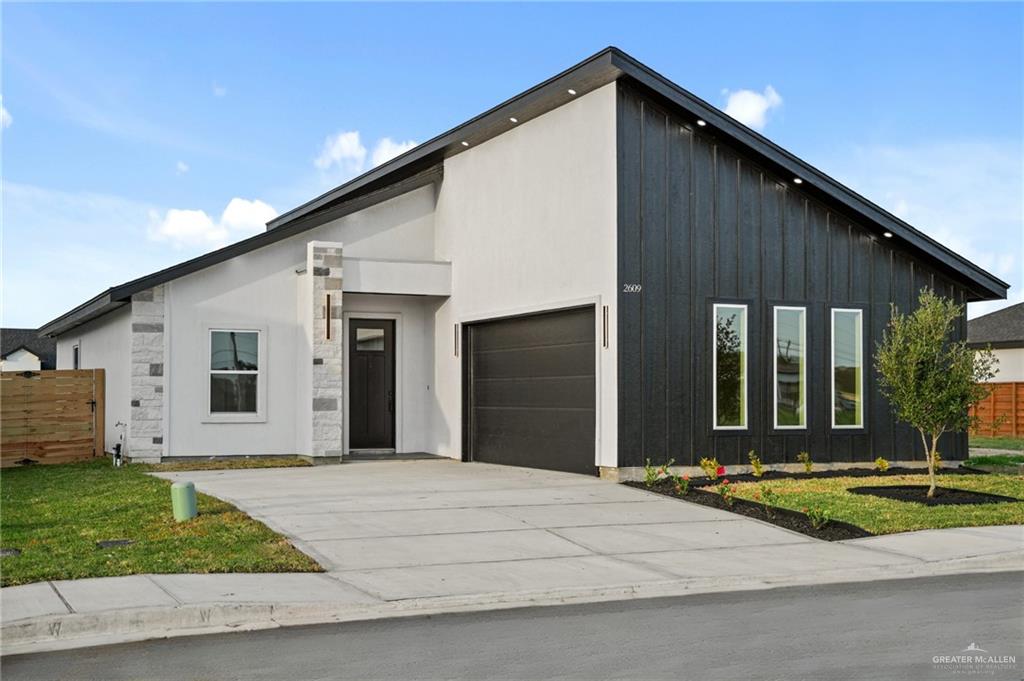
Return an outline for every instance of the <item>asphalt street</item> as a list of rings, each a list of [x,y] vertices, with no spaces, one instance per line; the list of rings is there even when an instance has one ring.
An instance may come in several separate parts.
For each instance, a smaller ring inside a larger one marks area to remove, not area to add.
[[[936,662],[939,656],[983,655],[986,660],[1013,657],[1015,661],[987,662],[981,679],[1024,679],[1024,573],[988,574],[731,593],[314,626],[155,641],[51,653],[6,657],[1,662],[4,681],[31,679],[162,679],[299,681],[309,679],[531,679],[554,678],[601,679],[797,680],[862,679],[958,679],[971,670],[958,663]]]

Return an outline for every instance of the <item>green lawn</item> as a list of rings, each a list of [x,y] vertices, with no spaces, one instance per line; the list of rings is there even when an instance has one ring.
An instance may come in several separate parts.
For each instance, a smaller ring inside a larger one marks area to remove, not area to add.
[[[1003,455],[997,455],[977,456],[971,457],[963,462],[963,466],[1016,466],[1020,464],[1024,464],[1024,455],[1005,454]]]
[[[194,461],[183,461],[155,464],[132,464],[132,467],[151,472],[168,472],[210,470],[223,470],[269,468],[304,467],[313,465],[308,461],[294,457],[254,457],[248,458],[240,457],[238,458],[210,459],[198,459]]]
[[[145,474],[141,466],[112,467],[106,459],[82,463],[4,469],[0,475],[1,514],[0,519],[0,546],[21,549],[21,555],[0,557],[1,584],[5,586],[46,580],[153,573],[276,572],[314,572],[322,570],[317,563],[291,546],[285,539],[229,504],[203,494],[198,495],[199,517],[179,524],[171,516],[169,482]],[[99,550],[97,540],[133,539],[134,545]]]
[[[939,486],[989,493],[1018,498],[1021,502],[976,505],[926,506],[920,503],[896,501],[868,495],[855,495],[846,490],[851,487],[893,485],[928,485],[928,475],[894,476],[821,478],[800,480],[786,479],[760,483],[737,483],[733,485],[736,497],[752,500],[762,485],[770,486],[779,496],[776,506],[798,511],[817,507],[831,511],[832,519],[853,524],[875,534],[886,534],[924,529],[991,525],[1024,524],[1024,477],[1007,475],[947,475],[939,477]]]
[[[980,448],[1001,449],[1019,451],[1024,451],[1024,438],[1002,437],[990,437],[969,435],[969,447],[974,448]]]

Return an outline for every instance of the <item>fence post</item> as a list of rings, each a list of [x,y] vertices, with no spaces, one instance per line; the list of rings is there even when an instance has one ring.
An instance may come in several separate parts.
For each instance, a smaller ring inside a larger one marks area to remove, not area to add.
[[[95,456],[103,456],[105,453],[105,369],[94,369],[93,381],[95,406],[94,419],[94,452]]]
[[[1010,415],[1012,435],[1015,439],[1018,435],[1018,424],[1017,401],[1017,392],[1018,384],[1014,382],[1011,386],[1011,411]]]

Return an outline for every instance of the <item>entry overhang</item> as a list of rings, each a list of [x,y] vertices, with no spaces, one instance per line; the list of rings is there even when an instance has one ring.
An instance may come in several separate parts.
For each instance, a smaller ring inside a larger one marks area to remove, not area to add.
[[[442,261],[426,261],[391,259],[357,258],[344,257],[342,261],[343,273],[342,293],[356,293],[402,295],[435,296],[447,297],[451,295],[451,263]],[[304,267],[296,271],[300,272],[306,271]]]

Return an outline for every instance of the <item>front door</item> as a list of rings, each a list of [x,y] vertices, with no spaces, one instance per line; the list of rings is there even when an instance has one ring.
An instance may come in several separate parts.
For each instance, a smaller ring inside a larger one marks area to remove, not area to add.
[[[351,319],[349,326],[349,363],[350,396],[349,405],[350,449],[395,449],[395,377],[394,320]]]

